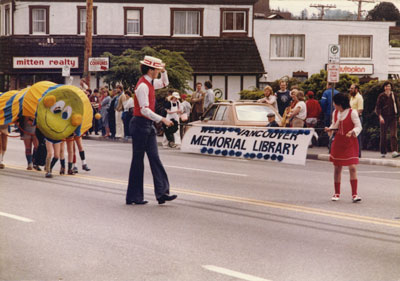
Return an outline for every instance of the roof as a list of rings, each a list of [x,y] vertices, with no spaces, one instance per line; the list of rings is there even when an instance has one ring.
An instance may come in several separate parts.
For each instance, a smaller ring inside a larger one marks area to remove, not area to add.
[[[255,42],[254,38],[228,38],[212,37],[186,38],[164,37],[137,37],[115,36],[102,36],[98,35],[93,37],[93,57],[99,56],[105,52],[110,52],[115,55],[120,55],[124,50],[129,49],[139,50],[146,46],[157,47],[174,51],[184,52],[183,56],[193,68],[195,74],[259,74],[264,73],[263,64]],[[27,57],[33,56],[52,57],[58,56],[67,57],[79,57],[80,72],[82,71],[83,65],[84,43],[84,36],[69,35],[52,36],[56,45],[46,45],[48,36],[22,36],[0,37],[0,48],[7,61],[0,60],[0,72],[5,70],[12,71],[12,57],[16,56]]]
[[[209,4],[213,5],[217,4],[230,5],[253,5],[258,0],[96,0],[93,2],[102,3],[135,3],[158,4]],[[80,2],[85,3],[85,0],[48,0],[47,3],[66,2],[74,2],[72,3]],[[16,2],[45,2],[42,0],[16,0]],[[11,0],[1,0],[1,2],[11,2]]]

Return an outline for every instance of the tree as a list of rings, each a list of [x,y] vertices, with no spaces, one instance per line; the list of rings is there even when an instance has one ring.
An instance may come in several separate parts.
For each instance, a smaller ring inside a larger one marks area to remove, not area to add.
[[[351,12],[339,9],[336,9],[332,10],[327,10],[325,14],[324,19],[343,20],[355,20],[357,19],[357,15]]]
[[[376,21],[399,21],[400,19],[400,13],[396,6],[392,3],[388,2],[382,2],[378,4],[377,4],[373,9],[369,11],[367,16],[367,20]]]
[[[303,9],[301,12],[300,17],[300,19],[305,20],[309,19],[308,18],[308,13],[307,9]]]
[[[140,68],[140,61],[147,55],[153,56],[161,59],[166,65],[170,86],[180,91],[185,91],[186,89],[190,89],[188,83],[191,79],[193,70],[187,61],[183,58],[183,52],[177,52],[164,49],[159,50],[149,47],[145,47],[138,51],[130,49],[125,50],[120,56],[114,55],[106,51],[102,56],[110,57],[110,68],[108,72],[101,75],[105,78],[105,82],[113,84],[121,83],[125,88],[134,87],[141,75]]]

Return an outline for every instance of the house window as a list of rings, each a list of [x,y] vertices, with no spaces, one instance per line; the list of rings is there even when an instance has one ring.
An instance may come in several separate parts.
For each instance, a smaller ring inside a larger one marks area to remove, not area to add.
[[[197,35],[202,36],[202,18],[203,10],[196,9],[194,10],[188,10],[172,9],[172,35]]]
[[[285,58],[304,59],[304,51],[305,35],[271,35],[270,40],[270,58]]]
[[[11,22],[10,13],[10,7],[8,4],[5,8],[4,25],[4,34],[7,35],[11,35],[11,29],[10,20]]]
[[[29,15],[30,21],[29,30],[30,34],[48,34],[49,32],[49,6],[29,6]]]
[[[246,31],[245,29],[246,17],[246,13],[243,11],[224,11],[223,14],[223,31],[226,32],[242,32]]]
[[[141,35],[143,34],[142,21],[143,23],[142,14],[143,8],[136,8],[124,7],[125,24],[124,33],[126,35]]]
[[[344,35],[339,35],[339,41],[341,58],[371,58],[371,36]]]
[[[79,6],[77,7],[78,11],[78,34],[80,34],[84,35],[86,32],[86,21],[87,15],[86,10],[86,6]],[[93,7],[93,12],[92,16],[93,22],[92,30],[93,34],[97,34],[97,7]]]

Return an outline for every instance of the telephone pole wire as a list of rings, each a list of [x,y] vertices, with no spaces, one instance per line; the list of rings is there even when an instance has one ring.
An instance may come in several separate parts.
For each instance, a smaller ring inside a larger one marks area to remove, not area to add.
[[[362,8],[362,4],[363,2],[368,3],[373,3],[376,1],[374,0],[349,0],[347,1],[358,2],[358,9],[357,20],[360,20],[361,18]]]

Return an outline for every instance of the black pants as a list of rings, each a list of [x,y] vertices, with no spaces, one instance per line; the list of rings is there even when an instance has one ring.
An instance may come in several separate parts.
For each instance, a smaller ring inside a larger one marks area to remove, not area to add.
[[[128,186],[126,197],[126,201],[142,201],[144,198],[143,186],[144,188],[144,154],[146,153],[149,160],[153,178],[155,196],[158,200],[163,194],[169,194],[169,184],[168,177],[159,157],[156,136],[156,130],[153,124],[153,121],[143,117],[138,117],[136,116],[131,119],[129,128],[132,139],[133,152],[130,170]]]

